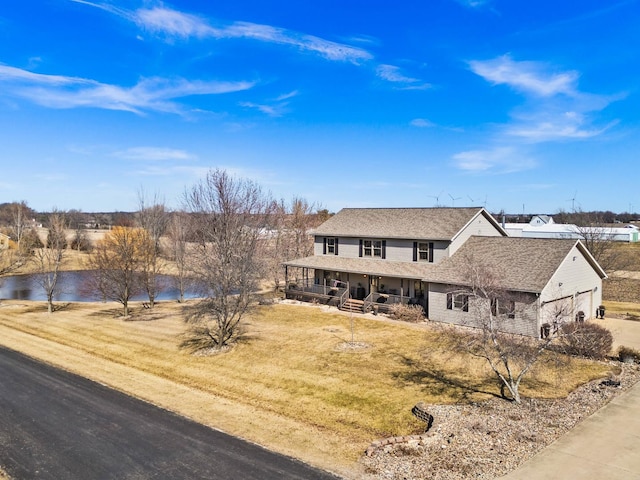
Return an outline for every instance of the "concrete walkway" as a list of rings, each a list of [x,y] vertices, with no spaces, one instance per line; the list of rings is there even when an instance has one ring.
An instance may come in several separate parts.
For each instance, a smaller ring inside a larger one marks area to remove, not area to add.
[[[612,401],[510,474],[502,478],[506,480],[551,480],[561,479],[584,480],[640,480],[640,382]],[[602,323],[611,330],[614,336],[615,344],[640,349],[640,322],[610,319]]]

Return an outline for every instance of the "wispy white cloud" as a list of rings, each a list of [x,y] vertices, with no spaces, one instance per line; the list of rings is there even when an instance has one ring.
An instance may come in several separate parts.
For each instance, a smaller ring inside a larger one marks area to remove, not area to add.
[[[544,112],[539,114],[530,116],[529,118],[516,118],[515,122],[505,127],[505,134],[523,139],[532,142],[538,142],[567,139],[586,139],[600,135],[618,123],[617,121],[611,122],[604,126],[600,127],[593,127],[589,119],[583,114],[576,112],[565,112],[554,115],[548,112]]]
[[[130,18],[140,27],[148,31],[165,36],[169,38],[175,37],[184,38],[194,37],[199,38],[203,38],[211,36],[218,36],[219,31],[213,28],[203,19],[197,16],[162,7],[155,7],[149,9],[143,8],[126,15],[126,18]]]
[[[134,23],[143,29],[167,40],[197,38],[207,38],[222,39],[243,38],[257,41],[294,47],[301,51],[311,52],[329,60],[350,62],[356,64],[374,58],[367,50],[349,45],[328,40],[315,36],[273,26],[239,21],[219,26],[213,26],[206,18],[196,15],[182,12],[162,6],[157,6],[149,8],[141,8],[134,11],[115,8],[108,4],[78,0],[71,0],[77,3],[86,4],[109,12]]]
[[[147,147],[133,147],[128,149],[115,152],[113,155],[120,158],[139,161],[184,161],[196,159],[196,157],[184,150],[161,147]]]
[[[279,102],[284,101],[297,96],[299,95],[299,90],[295,90],[281,95],[276,98],[275,100]]]
[[[379,77],[383,79],[391,82],[400,83],[412,83],[420,81],[415,78],[409,77],[402,74],[400,68],[396,66],[386,64],[382,64],[377,67],[376,72]]]
[[[411,120],[410,125],[415,127],[424,128],[434,127],[437,125],[432,122],[428,120],[420,118],[416,118],[416,119]]]
[[[282,116],[283,113],[281,109],[276,106],[264,104],[260,104],[252,102],[239,102],[239,105],[246,108],[255,109],[265,114],[273,117],[277,117]]]
[[[258,103],[247,101],[239,102],[240,107],[255,109],[267,115],[274,117],[279,117],[283,115],[287,112],[287,108],[289,104],[289,99],[295,97],[300,93],[296,90],[283,94],[265,103]]]
[[[369,52],[361,48],[327,40],[314,36],[271,26],[244,22],[236,22],[231,25],[217,30],[216,38],[246,38],[271,43],[286,45],[295,47],[302,51],[310,51],[330,60],[350,62],[356,64],[374,58]]]
[[[579,77],[578,73],[574,71],[561,72],[557,73],[549,72],[549,66],[539,62],[525,61],[513,61],[509,55],[504,55],[491,60],[481,61],[470,61],[469,65],[472,71],[495,85],[504,84],[520,91],[546,97],[562,94],[573,96],[577,94],[576,84]]]
[[[470,69],[475,73],[494,85],[506,85],[523,95],[524,104],[511,112],[512,122],[500,127],[500,134],[532,143],[561,140],[575,140],[586,139],[600,135],[615,125],[617,121],[609,122],[604,125],[597,125],[596,113],[604,109],[612,102],[624,97],[624,95],[599,95],[580,91],[578,83],[580,75],[577,71],[557,69],[547,63],[528,61],[515,61],[508,54],[490,60],[469,62]]]
[[[9,66],[0,65],[0,81],[4,94],[22,98],[45,107],[63,109],[85,107],[127,111],[139,114],[149,111],[156,111],[181,114],[185,113],[184,108],[174,100],[193,95],[213,95],[248,90],[256,84],[248,81],[228,82],[208,81],[190,81],[183,79],[149,78],[140,80],[134,87],[125,87],[102,83],[94,80],[76,77],[40,74]]]
[[[400,85],[400,87],[398,88],[411,90],[426,89],[431,88],[431,84],[424,82],[418,78],[410,77],[402,73],[402,70],[397,66],[386,64],[381,64],[376,69],[376,73],[379,78],[392,83]]]
[[[496,147],[484,150],[475,150],[465,151],[455,154],[452,158],[455,166],[459,169],[472,173],[511,173],[530,169],[535,167],[537,163],[534,159],[512,147]]]

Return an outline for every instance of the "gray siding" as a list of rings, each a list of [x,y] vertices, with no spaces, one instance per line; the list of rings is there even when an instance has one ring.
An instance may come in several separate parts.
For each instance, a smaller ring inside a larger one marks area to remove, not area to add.
[[[394,239],[381,239],[378,240],[386,240],[386,256],[385,260],[397,262],[413,262],[413,246],[414,240]],[[361,238],[347,237],[339,237],[338,246],[338,253],[340,257],[349,258],[359,258],[359,246]],[[448,242],[444,241],[434,241],[434,264],[439,262],[448,257]],[[316,236],[314,244],[314,256],[323,255],[324,236]]]
[[[452,256],[471,236],[481,236],[485,237],[492,236],[503,236],[501,232],[483,215],[479,214],[466,226],[459,233],[453,240],[449,247],[448,256]]]
[[[580,310],[584,311],[587,319],[595,317],[595,310],[602,302],[602,282],[601,278],[578,249],[574,247],[560,265],[541,294],[541,300],[544,304],[559,299],[567,299],[569,306],[571,317],[575,319],[575,314]],[[542,324],[549,319],[541,319]]]
[[[461,291],[447,285],[430,283],[428,292],[429,304],[429,320],[471,327],[477,327],[481,326],[480,320],[489,313],[487,300],[469,297],[469,311],[465,312],[459,309],[447,309],[447,293]],[[539,327],[536,320],[538,309],[537,299],[535,295],[527,294],[514,294],[515,306],[515,319],[497,317],[498,329],[505,332],[536,337],[539,335]]]

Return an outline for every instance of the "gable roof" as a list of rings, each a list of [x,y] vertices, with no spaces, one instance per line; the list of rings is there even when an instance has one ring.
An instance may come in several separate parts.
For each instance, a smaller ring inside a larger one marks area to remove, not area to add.
[[[506,235],[500,226],[484,208],[473,207],[469,208],[447,208],[438,207],[434,208],[344,208],[317,228],[313,233],[317,235],[378,238],[397,238],[419,240],[451,240],[468,224],[478,215],[484,215],[501,232]]]
[[[537,215],[534,215],[528,224],[535,225],[534,221],[536,218],[540,219],[543,224],[554,223],[553,218],[548,215],[541,214]]]
[[[469,285],[469,262],[486,269],[498,278],[499,286],[508,290],[538,293],[542,291],[558,268],[574,247],[577,247],[601,278],[606,278],[606,274],[593,258],[584,245],[577,240],[504,237],[485,237],[473,236],[467,240],[453,256],[444,260],[439,264],[434,276],[427,280],[454,285]]]

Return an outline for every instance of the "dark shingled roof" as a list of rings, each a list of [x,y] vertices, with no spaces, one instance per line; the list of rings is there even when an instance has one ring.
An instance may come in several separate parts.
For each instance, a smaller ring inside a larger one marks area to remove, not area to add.
[[[475,236],[468,239],[458,251],[451,257],[442,261],[430,281],[455,285],[469,285],[468,274],[470,262],[481,267],[485,267],[497,277],[501,287],[516,291],[540,293],[547,284],[564,259],[578,242],[574,240],[500,237],[483,237]],[[581,244],[582,252],[586,251]]]
[[[451,240],[478,214],[485,210],[478,207],[472,208],[346,208],[341,210],[317,228],[313,233],[317,235],[377,238],[398,238],[418,240]]]

